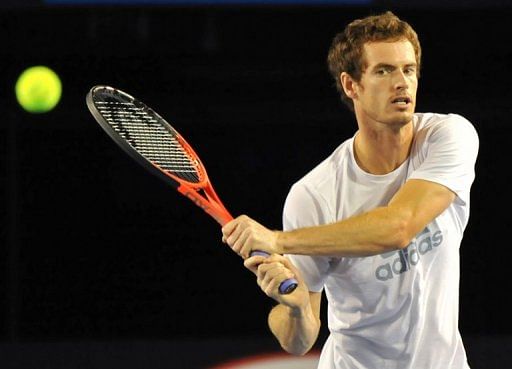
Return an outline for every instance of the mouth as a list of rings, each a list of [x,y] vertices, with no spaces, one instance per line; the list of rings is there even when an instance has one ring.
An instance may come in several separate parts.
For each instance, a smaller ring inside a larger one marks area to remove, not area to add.
[[[407,106],[412,103],[412,99],[406,96],[403,96],[399,97],[395,97],[395,98],[391,100],[392,105],[403,106],[403,107]]]

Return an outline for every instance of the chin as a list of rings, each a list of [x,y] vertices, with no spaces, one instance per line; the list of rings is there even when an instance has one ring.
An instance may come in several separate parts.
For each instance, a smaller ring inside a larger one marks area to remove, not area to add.
[[[389,122],[392,124],[403,125],[407,124],[412,121],[414,113],[415,112],[405,111],[407,112],[402,112],[395,114],[393,114],[393,117],[390,117]]]

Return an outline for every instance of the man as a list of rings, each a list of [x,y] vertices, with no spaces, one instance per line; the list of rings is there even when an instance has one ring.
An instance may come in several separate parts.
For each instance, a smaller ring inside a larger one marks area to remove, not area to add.
[[[414,113],[421,58],[421,49],[415,30],[390,12],[351,22],[333,41],[328,58],[329,67],[344,100],[355,113],[358,129],[354,136],[343,143],[324,161],[293,185],[286,200],[283,217],[284,231],[272,231],[244,215],[223,226],[223,241],[244,258],[246,267],[255,273],[260,288],[279,303],[269,314],[269,327],[285,350],[298,355],[306,353],[316,341],[320,327],[321,292],[325,291],[328,304],[328,323],[330,334],[322,350],[319,368],[366,369],[400,368],[419,369],[469,369],[458,326],[459,248],[469,215],[470,188],[474,179],[474,168],[479,145],[477,133],[469,121],[456,114]],[[292,294],[280,295],[277,288],[282,281],[294,277],[300,284]],[[257,256],[249,257],[252,250],[264,250],[272,255],[267,258]]]

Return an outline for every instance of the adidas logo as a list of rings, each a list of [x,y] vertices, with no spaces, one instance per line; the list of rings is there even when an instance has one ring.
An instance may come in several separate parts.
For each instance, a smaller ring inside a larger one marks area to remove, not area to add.
[[[406,248],[398,251],[394,251],[380,255],[384,259],[388,259],[387,263],[383,264],[376,268],[375,273],[376,278],[381,281],[386,281],[392,279],[396,276],[408,271],[409,270],[420,262],[422,256],[438,247],[443,242],[443,234],[438,230],[432,234],[427,226],[422,232],[417,235]]]

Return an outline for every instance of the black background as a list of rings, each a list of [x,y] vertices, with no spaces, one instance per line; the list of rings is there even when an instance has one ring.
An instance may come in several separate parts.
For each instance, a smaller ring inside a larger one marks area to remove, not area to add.
[[[420,36],[424,55],[417,110],[460,114],[472,121],[479,133],[481,145],[472,197],[471,218],[462,244],[460,327],[463,335],[507,335],[512,329],[507,300],[509,292],[509,175],[510,57],[510,7],[494,8],[331,7],[178,7],[53,7],[37,6],[0,9],[2,52],[0,146],[3,198],[0,255],[2,310],[0,337],[3,342],[122,339],[175,339],[268,335],[265,316],[273,303],[259,291],[250,272],[244,269],[241,260],[221,243],[219,226],[198,208],[138,166],[107,137],[88,112],[84,97],[94,84],[110,84],[140,98],[172,123],[194,146],[205,163],[216,190],[233,214],[246,213],[272,228],[280,228],[282,206],[289,187],[357,129],[354,119],[341,103],[326,68],[325,57],[332,37],[353,19],[389,9],[412,24]],[[12,88],[21,70],[40,63],[49,66],[62,76],[63,96],[58,106],[48,114],[32,115],[18,107]]]

